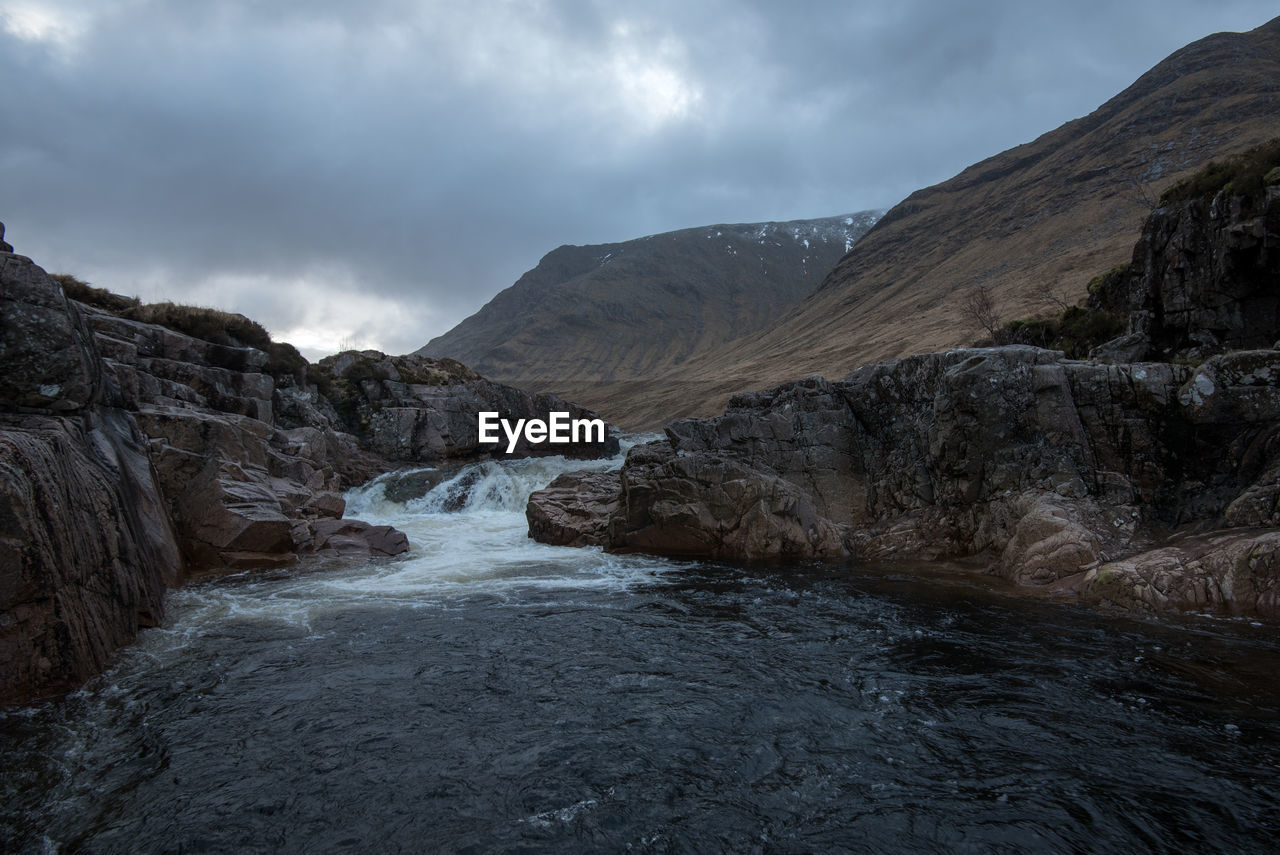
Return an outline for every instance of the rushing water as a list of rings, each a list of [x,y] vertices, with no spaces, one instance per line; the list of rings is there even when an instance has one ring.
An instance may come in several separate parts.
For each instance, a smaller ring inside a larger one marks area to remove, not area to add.
[[[524,498],[567,464],[545,460],[483,465],[405,506],[387,502],[377,484],[350,496],[350,514],[402,527],[415,545],[407,556],[366,566],[238,576],[173,592],[166,626],[145,632],[112,672],[61,702],[0,713],[0,850],[21,852],[566,852],[1123,852],[1274,851],[1280,830],[1280,647],[1270,626],[1206,619],[1159,625],[1100,615],[1072,605],[1004,596],[962,575],[848,567],[734,568],[543,546],[525,537]]]

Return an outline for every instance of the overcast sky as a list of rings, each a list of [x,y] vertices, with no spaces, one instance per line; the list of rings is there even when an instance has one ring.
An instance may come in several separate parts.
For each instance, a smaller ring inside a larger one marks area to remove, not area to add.
[[[0,0],[0,213],[9,242],[52,272],[70,272],[124,294],[209,305],[250,315],[313,358],[352,343],[399,353],[417,348],[471,313],[557,245],[609,242],[695,225],[816,217],[891,206],[913,191],[1094,109],[1176,48],[1215,31],[1253,29],[1277,13],[1273,2],[1214,0],[870,2],[497,0],[416,3],[411,0]]]

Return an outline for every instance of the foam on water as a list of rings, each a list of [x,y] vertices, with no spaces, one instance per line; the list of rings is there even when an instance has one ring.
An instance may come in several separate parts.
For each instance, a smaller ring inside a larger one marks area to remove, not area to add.
[[[347,516],[396,527],[407,534],[412,548],[403,555],[358,566],[323,566],[266,575],[252,573],[174,592],[168,605],[177,618],[155,643],[164,647],[232,621],[273,621],[308,633],[315,616],[360,605],[435,606],[450,600],[476,596],[510,598],[531,590],[622,590],[654,580],[684,564],[647,556],[606,554],[600,548],[570,548],[545,545],[528,538],[524,509],[530,493],[543,487],[563,472],[585,469],[599,471],[621,466],[621,457],[587,462],[556,457],[482,462],[466,465],[423,496],[400,503],[386,498],[386,485],[401,472],[385,476],[347,493]]]

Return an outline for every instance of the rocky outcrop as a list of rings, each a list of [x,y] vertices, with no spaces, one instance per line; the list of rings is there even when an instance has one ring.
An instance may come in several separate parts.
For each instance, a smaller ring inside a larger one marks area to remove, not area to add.
[[[607,531],[610,520],[619,505],[620,475],[617,471],[599,472],[576,472],[560,475],[538,494],[540,498],[536,503],[530,502],[527,509],[531,536],[543,543],[567,546],[597,545],[607,542]]]
[[[488,381],[453,361],[351,352],[314,367],[244,317],[167,305],[147,307],[63,277],[55,278],[4,244],[0,265],[0,461],[0,704],[61,690],[100,670],[118,647],[161,618],[164,590],[194,573],[288,566],[306,555],[346,560],[399,554],[410,548],[403,532],[344,518],[342,491],[395,467],[398,462],[462,461],[506,454],[478,442],[476,412],[493,409],[507,418],[545,417],[553,409],[588,418],[589,412],[550,396],[535,396]],[[617,451],[616,437],[606,443],[515,448],[514,455],[566,453],[592,457]],[[68,299],[63,283],[86,301]]]
[[[1236,614],[1280,615],[1280,532],[1273,529],[1227,530],[1179,539],[1169,545],[1091,569],[1084,574],[1080,588],[1090,600],[1122,607],[1159,611],[1175,609],[1226,610]]]
[[[1252,194],[1228,189],[1160,207],[1147,219],[1129,267],[1120,275],[1103,279],[1090,301],[1097,307],[1128,312],[1129,326],[1124,337],[1103,347],[1103,352],[1124,359],[1197,360],[1229,350],[1272,347],[1280,329],[1280,232],[1280,170],[1273,170]]]
[[[150,458],[187,567],[192,570],[273,566],[297,562],[298,556],[324,546],[307,529],[319,521],[342,517],[345,505],[339,491],[390,468],[388,463],[362,450],[356,439],[322,424],[284,429],[275,424],[276,379],[266,372],[268,356],[256,348],[216,344],[155,325],[137,322],[88,307],[79,308],[93,334],[93,346],[101,361],[105,398],[129,412],[148,439]]]
[[[179,552],[147,455],[147,440],[127,412],[106,402],[100,362],[95,357],[90,332],[80,313],[28,258],[0,253],[0,364],[7,366],[0,383],[0,702],[61,690],[104,667],[116,647],[132,639],[138,628],[159,620],[164,589],[181,576]]]
[[[547,419],[551,412],[568,412],[571,419],[595,419],[595,413],[550,394],[531,394],[521,389],[488,380],[453,359],[436,359],[415,355],[389,357],[376,351],[348,351],[322,360],[313,373],[334,409],[335,426],[353,433],[366,447],[386,460],[401,462],[436,462],[463,459],[521,457],[556,455],[587,459],[612,456],[620,450],[614,428],[607,428],[605,442],[549,443],[532,444],[522,437],[509,454],[505,437],[497,443],[480,443],[477,416],[482,411],[499,412],[506,420]]]
[[[1120,577],[1113,561],[1140,553],[1176,529],[1197,525],[1276,525],[1280,444],[1275,441],[1280,403],[1280,351],[1226,353],[1197,368],[1159,363],[1116,365],[1068,360],[1057,352],[1025,347],[954,350],[866,366],[841,383],[816,378],[736,397],[721,417],[672,422],[663,441],[633,449],[614,483],[604,479],[574,484],[578,497],[552,489],[530,497],[531,534],[550,541],[600,544],[611,550],[737,559],[854,557],[864,559],[985,555],[993,571],[1024,585],[1059,583],[1071,576],[1087,588]],[[1204,590],[1208,605],[1268,609],[1270,600],[1225,583]],[[1205,573],[1226,572],[1225,560],[1203,563]],[[592,516],[616,502],[603,526]],[[1269,563],[1256,572],[1272,579]]]
[[[1273,141],[1206,169],[1171,188],[1146,222],[1130,263],[1094,280],[1089,311],[1128,315],[1126,334],[1098,348],[1092,361],[1067,360],[1060,352],[1027,347],[956,350],[892,360],[857,369],[843,383],[813,378],[735,397],[722,417],[671,422],[664,441],[633,451],[615,481],[580,481],[578,498],[550,489],[529,499],[530,534],[556,543],[595,543],[610,549],[741,559],[863,558],[985,556],[991,570],[1020,584],[1073,588],[1091,599],[1143,609],[1194,608],[1277,614],[1276,532],[1280,519],[1280,350],[1280,222],[1280,142]]]
[[[139,627],[154,625],[162,615],[163,590],[181,581],[179,551],[150,471],[144,438],[123,414],[106,410],[80,416],[0,416],[0,609],[0,702],[62,690],[105,668],[114,650],[132,639]]]

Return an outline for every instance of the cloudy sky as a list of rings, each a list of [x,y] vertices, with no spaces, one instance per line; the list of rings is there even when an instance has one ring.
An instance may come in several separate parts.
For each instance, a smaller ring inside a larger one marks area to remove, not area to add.
[[[909,193],[1094,109],[1176,48],[1212,32],[1255,28],[1277,13],[1273,2],[1213,0],[871,2],[496,0],[200,0],[0,0],[0,214],[10,243],[53,272],[70,272],[124,294],[209,305],[250,315],[313,358],[348,344],[406,353],[453,326],[560,244],[609,242],[695,225],[825,216],[892,205]]]

